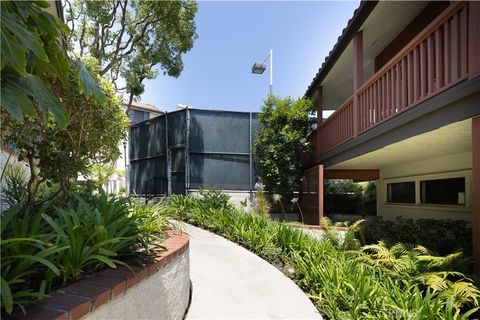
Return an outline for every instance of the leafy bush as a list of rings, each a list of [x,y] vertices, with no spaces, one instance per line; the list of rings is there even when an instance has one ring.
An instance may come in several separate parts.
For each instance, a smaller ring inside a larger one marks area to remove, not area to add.
[[[393,244],[398,242],[424,246],[437,253],[443,255],[458,251],[462,251],[466,256],[470,256],[472,251],[472,234],[471,227],[467,221],[460,220],[412,219],[397,217],[395,221],[385,220],[381,217],[374,217],[366,222],[363,227],[367,241],[370,243],[376,243],[379,241],[385,241],[386,243]]]
[[[225,209],[229,207],[230,205],[229,200],[230,202],[230,196],[224,193],[220,190],[212,188],[205,190],[204,189],[200,189],[199,194],[202,198],[204,206],[209,207],[207,208],[221,209]]]
[[[259,174],[263,183],[265,183],[266,189],[270,194],[280,194],[287,203],[293,197],[293,191],[298,190],[300,179],[303,173],[301,157],[304,152],[309,150],[311,146],[307,136],[314,119],[311,115],[314,108],[310,100],[303,98],[295,99],[288,97],[283,99],[273,96],[269,96],[265,101],[258,116],[259,120],[263,127],[257,133],[254,145],[254,151],[258,159],[258,166]]]
[[[77,280],[108,266],[126,265],[127,261],[133,261],[146,254],[150,253],[152,249],[159,248],[164,235],[163,230],[170,226],[168,221],[158,208],[148,206],[133,202],[128,199],[121,199],[100,194],[87,199],[75,194],[64,208],[57,208],[48,202],[35,211],[29,210],[27,206],[18,205],[10,208],[2,214],[1,237],[1,250],[2,254],[1,277],[2,312],[10,314],[15,306],[21,308],[35,301],[57,287]]]
[[[262,183],[257,183],[255,186],[256,191],[255,192],[252,204],[253,213],[261,216],[268,217],[270,213],[271,207],[271,205],[264,191],[264,187]]]
[[[289,225],[272,221],[261,215],[249,214],[230,207],[223,209],[207,207],[200,197],[182,196],[175,196],[163,210],[175,214],[183,220],[212,231],[240,244],[283,269],[293,269],[291,276],[297,283],[312,299],[321,313],[331,319],[466,319],[478,309],[480,293],[470,280],[459,272],[467,263],[459,253],[444,257],[436,256],[424,248],[400,244],[390,247],[383,243],[360,248],[354,234],[359,228],[361,222],[349,227],[343,241],[332,230],[332,225],[325,221],[324,229],[328,231],[320,242],[305,232],[295,229]]]
[[[326,180],[325,187],[325,210],[326,214],[358,214],[363,216],[370,215],[376,215],[376,186],[375,182],[370,182],[366,184],[359,183],[355,183],[351,180]]]

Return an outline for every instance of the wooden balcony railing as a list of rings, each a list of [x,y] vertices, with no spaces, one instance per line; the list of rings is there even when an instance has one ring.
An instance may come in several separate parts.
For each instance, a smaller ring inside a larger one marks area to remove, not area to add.
[[[317,156],[361,134],[464,80],[468,78],[468,59],[479,59],[478,55],[468,57],[468,32],[473,32],[468,27],[468,2],[458,2],[453,4],[441,14],[394,57],[367,81],[338,109],[325,121],[318,128],[316,133],[310,136],[317,139],[316,154]],[[357,118],[354,120],[354,108],[357,108]],[[358,99],[352,99],[356,95]]]
[[[350,97],[345,103],[320,125],[317,131],[317,135],[320,135],[320,139],[317,140],[317,152],[323,152],[349,140],[354,136],[353,97]]]

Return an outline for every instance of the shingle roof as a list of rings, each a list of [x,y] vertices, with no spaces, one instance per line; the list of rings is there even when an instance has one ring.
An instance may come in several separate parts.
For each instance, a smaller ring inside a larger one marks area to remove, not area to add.
[[[360,28],[379,1],[370,1],[362,0],[358,8],[354,12],[352,18],[348,21],[347,25],[343,30],[332,50],[331,50],[307,89],[305,96],[310,97],[314,94],[315,90],[328,73],[344,50],[347,46],[354,35]]]
[[[159,113],[164,113],[163,111],[159,110],[159,108],[158,107],[154,105],[149,103],[132,101],[132,107],[144,110],[151,111]],[[124,106],[128,106],[129,101],[127,100],[123,100],[122,103]]]

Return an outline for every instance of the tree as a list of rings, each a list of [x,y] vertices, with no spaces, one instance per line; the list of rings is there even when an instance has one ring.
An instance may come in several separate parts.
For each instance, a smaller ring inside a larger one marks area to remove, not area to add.
[[[57,18],[48,13],[43,9],[51,5],[46,1],[15,2],[9,1],[1,1],[1,56],[0,60],[1,74],[1,111],[8,114],[17,120],[21,120],[24,114],[30,117],[40,116],[46,118],[50,114],[57,123],[65,126],[68,122],[68,114],[62,103],[52,91],[53,83],[64,88],[68,85],[65,80],[70,74],[70,78],[79,88],[79,93],[86,98],[95,99],[101,103],[105,102],[105,97],[95,81],[79,59],[69,57],[64,49],[62,42],[68,31],[67,27]]]
[[[264,126],[258,133],[255,140],[254,149],[258,161],[259,175],[268,192],[280,195],[285,202],[290,199],[294,191],[298,190],[299,184],[302,174],[302,154],[310,148],[309,142],[307,138],[308,133],[314,120],[310,115],[313,111],[313,105],[310,100],[302,98],[295,100],[289,97],[283,99],[273,96],[269,96],[262,107],[259,116],[260,123]]]
[[[74,67],[65,81],[66,89],[59,81],[52,83],[52,93],[61,101],[69,119],[67,126],[62,126],[55,122],[51,116],[44,114],[33,117],[25,116],[19,121],[5,114],[2,120],[5,130],[4,134],[6,141],[11,143],[17,151],[20,160],[25,160],[30,168],[30,176],[27,188],[29,205],[33,203],[35,194],[42,183],[47,181],[58,183],[64,196],[68,195],[71,183],[76,180],[79,174],[88,175],[91,163],[110,163],[118,158],[120,154],[118,146],[121,140],[125,138],[129,122],[120,105],[120,101],[115,95],[115,91],[112,84],[98,75],[99,64],[93,58],[85,59],[86,69],[90,76],[98,82],[106,100],[104,104],[92,99],[85,99],[76,83]]]
[[[103,1],[65,0],[66,21],[72,31],[71,41],[78,50],[80,56],[93,56],[100,62],[99,76],[108,76],[119,92],[125,91],[130,95],[130,104],[133,98],[144,92],[143,80],[156,78],[158,71],[151,69],[158,65],[168,75],[178,77],[183,69],[182,55],[190,50],[193,46],[194,41],[197,37],[194,19],[197,9],[196,2],[187,0],[167,1],[129,1],[109,0]],[[119,89],[117,81],[121,76],[125,81],[125,87]]]

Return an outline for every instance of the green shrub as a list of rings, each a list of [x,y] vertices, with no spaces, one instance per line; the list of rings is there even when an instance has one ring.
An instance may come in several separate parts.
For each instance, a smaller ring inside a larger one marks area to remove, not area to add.
[[[205,190],[204,189],[200,189],[199,194],[201,197],[203,201],[202,202],[205,206],[209,208],[220,209],[224,209],[228,208],[231,204],[230,203],[230,196],[224,193],[220,190],[212,188]]]
[[[1,291],[2,309],[7,313],[11,313],[14,306],[18,306],[23,310],[23,305],[34,299],[40,299],[44,297],[47,287],[47,282],[53,275],[60,276],[60,268],[55,260],[55,256],[60,254],[67,248],[51,244],[54,236],[51,229],[45,224],[40,215],[32,215],[29,210],[21,211],[21,205],[11,207],[2,214],[1,232],[2,236],[1,243],[2,262],[1,267]],[[45,212],[45,206],[38,211]]]
[[[382,241],[393,244],[398,242],[424,246],[439,254],[444,255],[454,252],[461,251],[467,256],[471,256],[472,248],[471,228],[468,221],[459,220],[415,219],[411,219],[398,217],[393,221],[385,220],[381,217],[374,217],[366,222],[363,227],[367,241],[370,243],[375,243]]]
[[[328,231],[320,242],[290,225],[272,221],[261,215],[249,214],[230,207],[225,209],[209,208],[199,197],[183,196],[175,196],[163,210],[173,213],[183,220],[212,231],[240,244],[276,265],[295,270],[291,276],[315,303],[320,312],[330,319],[466,319],[478,309],[480,293],[470,280],[457,270],[463,270],[467,262],[459,253],[441,257],[436,255],[422,247],[399,244],[392,247],[383,243],[359,248],[359,243],[354,237],[355,232],[359,230],[360,222],[349,227],[343,240],[333,231],[331,223],[326,221],[323,227]]]
[[[164,237],[164,229],[170,226],[167,217],[157,208],[133,202],[128,199],[109,197],[103,193],[86,199],[78,195],[74,195],[64,208],[58,208],[48,203],[33,211],[22,205],[13,206],[2,214],[1,235],[1,250],[2,254],[1,277],[2,314],[11,314],[15,305],[21,309],[39,299],[58,287],[79,279],[86,275],[93,273],[107,266],[126,265],[126,262],[149,253],[152,249],[160,247],[161,241]]]

